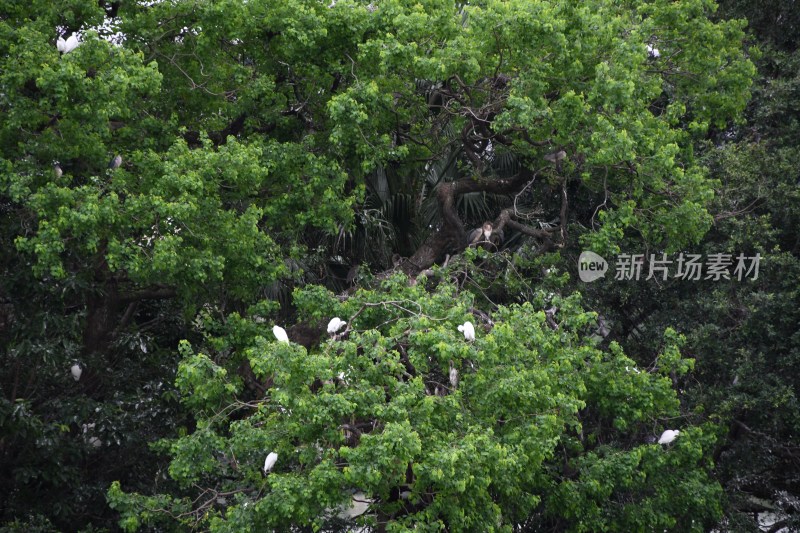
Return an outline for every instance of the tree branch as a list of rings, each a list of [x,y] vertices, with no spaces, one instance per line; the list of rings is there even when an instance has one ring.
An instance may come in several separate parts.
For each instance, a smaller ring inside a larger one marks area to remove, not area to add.
[[[160,284],[150,287],[133,292],[119,295],[119,303],[128,304],[144,300],[150,300],[167,299],[175,297],[178,294],[175,288]]]
[[[432,233],[410,258],[403,262],[399,268],[409,276],[415,276],[449,254],[459,253],[467,247],[465,226],[458,215],[455,207],[457,198],[467,193],[480,192],[502,195],[510,195],[518,192],[534,179],[539,172],[523,167],[515,177],[501,179],[469,178],[451,182],[442,183],[437,190],[437,200],[443,219],[443,225]],[[555,246],[551,239],[553,233],[560,230],[562,243],[566,238],[566,218],[568,204],[564,179],[562,185],[561,227],[549,229],[540,229],[531,227],[514,220],[514,209],[504,209],[495,221],[494,226],[499,230],[507,226],[522,233],[545,241],[544,250],[550,250]]]

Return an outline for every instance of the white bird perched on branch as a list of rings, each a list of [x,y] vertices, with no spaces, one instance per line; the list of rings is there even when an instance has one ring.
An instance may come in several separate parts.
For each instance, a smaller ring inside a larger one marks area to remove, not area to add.
[[[57,40],[57,50],[63,54],[66,54],[72,51],[80,45],[81,43],[74,32],[66,41],[60,36]]]
[[[76,363],[71,366],[70,372],[71,371],[72,376],[75,381],[79,381],[82,374],[82,369],[80,365],[81,364]]]
[[[271,471],[276,463],[279,455],[275,452],[270,452],[266,457],[264,465],[263,470],[265,474]]]
[[[355,518],[362,515],[367,511],[370,504],[374,502],[374,499],[367,498],[363,492],[355,492],[352,497],[350,506],[346,508],[342,506],[340,511],[337,516],[342,519],[346,519]]]
[[[679,430],[665,430],[660,437],[658,441],[659,444],[669,444],[675,440],[679,436],[680,432]]]
[[[467,321],[462,325],[458,325],[458,331],[463,333],[466,340],[471,341],[475,341],[475,332],[473,324],[469,321]]]
[[[289,343],[288,336],[284,328],[274,325],[272,331],[278,342],[282,342]]]
[[[333,317],[329,322],[327,328],[327,332],[332,335],[337,333],[347,322],[342,320],[338,317]]]
[[[649,56],[652,58],[656,58],[660,57],[660,51],[656,48],[649,44],[646,46]]]

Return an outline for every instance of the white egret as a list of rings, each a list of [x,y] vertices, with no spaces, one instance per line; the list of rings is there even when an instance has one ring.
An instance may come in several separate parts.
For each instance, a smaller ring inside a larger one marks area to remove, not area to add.
[[[71,52],[81,44],[81,42],[78,37],[74,32],[66,41],[65,46],[65,54]]]
[[[659,444],[669,444],[675,440],[681,432],[678,430],[665,430],[660,437],[658,441]]]
[[[475,332],[473,324],[469,321],[467,321],[462,325],[458,325],[458,331],[463,333],[466,340],[471,341],[475,341]]]
[[[327,332],[332,335],[337,333],[345,324],[346,326],[346,321],[342,321],[339,317],[335,317],[329,321],[327,328]]]
[[[66,54],[72,51],[76,48],[81,44],[76,34],[74,32],[66,41],[60,37],[57,40],[57,50],[63,54]]]
[[[457,369],[455,368],[452,360],[450,361],[449,380],[451,385],[454,390],[457,386],[459,381],[459,377]]]
[[[649,44],[646,46],[649,56],[652,58],[656,58],[660,57],[660,51],[656,48]]]
[[[363,492],[355,492],[352,497],[350,506],[346,508],[340,508],[342,509],[338,514],[339,518],[344,519],[348,519],[355,518],[362,515],[367,511],[370,504],[374,502],[374,499],[367,498]]]
[[[277,341],[282,342],[288,343],[289,341],[288,336],[284,328],[276,325],[273,328],[273,333],[277,340]]]
[[[270,452],[266,457],[264,465],[263,470],[265,474],[271,471],[276,463],[279,455],[275,452]]]
[[[77,363],[76,363],[71,366],[70,372],[71,371],[72,376],[75,381],[79,381],[82,374],[82,370],[81,366]]]

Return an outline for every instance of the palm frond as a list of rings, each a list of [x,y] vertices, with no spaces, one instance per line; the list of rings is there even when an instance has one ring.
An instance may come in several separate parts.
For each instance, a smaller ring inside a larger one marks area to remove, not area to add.
[[[368,193],[370,193],[378,198],[381,204],[388,200],[390,193],[390,184],[384,167],[380,166],[366,176],[366,181]]]
[[[413,198],[410,194],[398,193],[394,193],[385,203],[381,211],[385,218],[395,224],[404,225],[413,218],[414,208],[414,202]]]
[[[518,158],[515,154],[508,152],[504,152],[500,153],[495,153],[490,170],[499,177],[505,178],[516,175],[520,170],[520,166]]]

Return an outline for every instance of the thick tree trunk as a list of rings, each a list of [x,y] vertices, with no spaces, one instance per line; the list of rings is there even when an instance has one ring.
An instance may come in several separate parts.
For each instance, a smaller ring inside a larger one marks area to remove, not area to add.
[[[105,351],[111,339],[111,333],[115,328],[121,304],[115,283],[106,283],[101,291],[94,292],[89,295],[86,302],[87,310],[86,322],[83,335],[83,353],[87,355],[92,353]]]
[[[86,303],[87,309],[86,323],[83,334],[83,347],[82,351],[85,355],[106,350],[116,334],[132,320],[137,305],[140,301],[173,298],[177,293],[174,288],[162,285],[157,285],[131,292],[120,292],[117,279],[112,278],[100,283],[102,288],[88,295]]]
[[[441,229],[432,233],[410,258],[402,262],[399,266],[400,270],[409,276],[414,277],[424,270],[430,267],[436,263],[442,262],[448,253],[456,253],[462,251],[466,246],[465,238],[462,239],[463,243],[459,247],[458,235],[453,235],[453,232]]]

